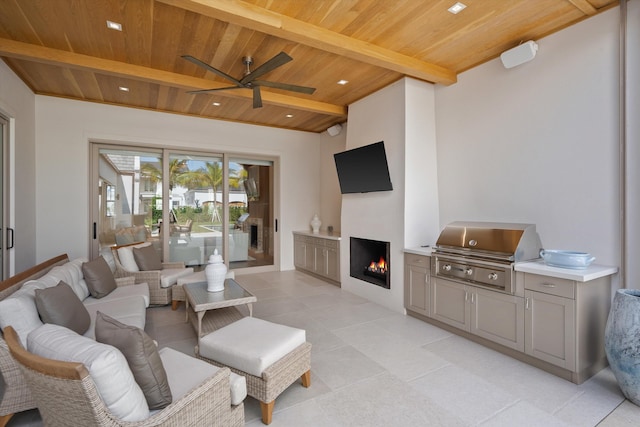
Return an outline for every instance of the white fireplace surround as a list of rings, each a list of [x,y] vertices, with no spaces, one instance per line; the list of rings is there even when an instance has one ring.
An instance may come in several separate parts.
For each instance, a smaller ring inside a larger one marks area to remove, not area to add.
[[[380,141],[384,141],[393,190],[360,194],[346,194],[342,196],[341,217],[341,285],[345,290],[357,294],[397,312],[404,312],[404,284],[403,248],[417,246],[436,240],[439,230],[434,95],[433,85],[409,78],[405,78],[356,103],[349,106],[349,122],[347,129],[346,150]],[[390,263],[391,288],[387,289],[350,277],[349,264],[350,249],[349,244],[351,237],[391,242]]]

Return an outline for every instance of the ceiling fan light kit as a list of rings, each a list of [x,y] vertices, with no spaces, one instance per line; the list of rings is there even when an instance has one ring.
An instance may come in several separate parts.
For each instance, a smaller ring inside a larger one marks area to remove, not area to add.
[[[251,66],[254,62],[252,57],[248,55],[241,59],[246,68],[244,75],[241,79],[237,79],[190,55],[182,55],[182,58],[187,60],[233,83],[235,86],[202,90],[188,91],[187,93],[195,94],[234,89],[251,89],[253,93],[253,108],[262,108],[262,102],[260,86],[308,94],[315,93],[315,88],[294,85],[283,83],[258,80],[256,79],[267,73],[293,60],[286,52],[281,52],[251,72]]]

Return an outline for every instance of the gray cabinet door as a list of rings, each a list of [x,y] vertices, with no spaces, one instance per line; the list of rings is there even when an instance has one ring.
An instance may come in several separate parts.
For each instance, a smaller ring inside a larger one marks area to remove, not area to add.
[[[470,300],[471,306],[471,332],[477,335],[518,351],[524,351],[524,298],[511,295],[478,288],[468,290],[473,293]]]
[[[424,315],[429,316],[429,299],[430,295],[429,282],[429,268],[420,265],[410,264],[405,264],[405,292],[405,304],[406,308]]]
[[[326,267],[326,276],[330,279],[337,281],[340,281],[339,260],[339,250],[331,248],[326,248],[327,252],[326,259],[327,262]]]
[[[294,263],[295,267],[301,268],[303,269],[307,268],[306,260],[307,258],[307,253],[308,247],[304,240],[296,237],[294,240]]]
[[[525,353],[563,368],[574,371],[576,366],[575,343],[575,300],[538,292],[525,290]]]
[[[431,294],[430,303],[431,317],[444,323],[451,325],[468,332],[470,331],[470,306],[467,302],[470,298],[470,293],[464,285],[444,279],[433,277],[431,285]]]

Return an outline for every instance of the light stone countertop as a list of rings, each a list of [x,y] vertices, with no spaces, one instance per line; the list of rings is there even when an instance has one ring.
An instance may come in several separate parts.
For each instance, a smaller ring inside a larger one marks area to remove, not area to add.
[[[312,231],[293,231],[293,234],[303,235],[312,237],[316,237],[334,240],[341,240],[341,236],[339,232],[334,232],[330,234],[325,230],[321,230],[317,233],[313,233]]]
[[[433,250],[432,246],[428,246],[424,247],[419,247],[405,248],[402,250],[406,253],[414,254],[416,255],[431,256]]]
[[[559,278],[577,281],[581,282],[585,282],[606,276],[618,273],[618,267],[593,264],[585,269],[574,269],[554,267],[546,265],[542,260],[538,261],[522,262],[515,264],[515,271],[535,274]]]

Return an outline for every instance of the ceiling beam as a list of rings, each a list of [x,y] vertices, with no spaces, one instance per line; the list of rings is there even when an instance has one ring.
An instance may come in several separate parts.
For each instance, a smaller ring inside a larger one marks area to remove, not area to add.
[[[455,72],[446,68],[426,62],[350,37],[262,8],[238,0],[157,0],[157,1],[213,18],[238,25],[298,43],[390,70],[425,81],[447,85],[455,83],[457,79]]]
[[[99,58],[61,50],[0,38],[0,56],[8,57],[46,64],[122,77],[134,80],[191,90],[211,89],[225,87],[229,85],[206,79],[189,76],[127,63]],[[346,107],[274,93],[263,90],[262,95],[263,103],[291,108],[334,116],[346,117],[347,113]],[[252,99],[253,95],[251,90],[240,89],[231,91],[216,92],[216,95],[230,97]]]
[[[570,0],[568,1],[572,4],[582,12],[586,15],[590,16],[594,15],[599,11],[587,0]]]

